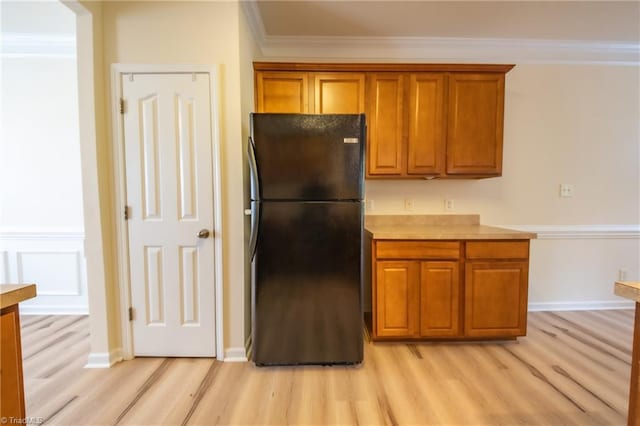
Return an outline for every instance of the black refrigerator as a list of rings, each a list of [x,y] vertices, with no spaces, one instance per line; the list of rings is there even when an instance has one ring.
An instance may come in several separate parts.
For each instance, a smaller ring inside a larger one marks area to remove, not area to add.
[[[248,146],[251,181],[251,226],[250,255],[252,262],[252,357],[256,365],[355,364],[363,360],[362,266],[365,116],[354,114],[319,115],[254,113],[251,117],[251,135]]]

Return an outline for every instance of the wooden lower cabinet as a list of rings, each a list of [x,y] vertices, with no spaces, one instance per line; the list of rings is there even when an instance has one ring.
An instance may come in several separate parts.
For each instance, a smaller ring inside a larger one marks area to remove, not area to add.
[[[420,336],[427,337],[435,337],[444,336],[453,337],[461,335],[460,325],[459,268],[459,261],[438,262],[434,261],[421,262],[420,285]]]
[[[372,250],[373,271],[372,338],[377,339],[455,339],[510,338],[526,335],[528,291],[528,263],[529,241],[416,241],[374,240]]]
[[[386,337],[400,337],[417,335],[418,327],[418,305],[420,263],[415,261],[383,261],[376,264],[376,300],[377,312],[375,324],[376,335]]]
[[[466,263],[465,286],[465,335],[474,337],[511,336],[522,336],[526,334],[528,287],[527,283],[528,271],[528,262],[523,261],[513,262],[496,261],[492,262],[480,262],[472,261]]]

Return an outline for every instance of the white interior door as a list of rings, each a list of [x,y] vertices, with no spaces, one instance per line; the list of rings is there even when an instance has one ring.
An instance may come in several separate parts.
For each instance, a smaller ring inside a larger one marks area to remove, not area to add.
[[[122,75],[122,88],[125,108],[123,115],[130,284],[133,313],[133,354],[137,356],[215,356],[215,332],[213,214],[213,173],[209,75],[205,73],[192,74],[144,74]]]

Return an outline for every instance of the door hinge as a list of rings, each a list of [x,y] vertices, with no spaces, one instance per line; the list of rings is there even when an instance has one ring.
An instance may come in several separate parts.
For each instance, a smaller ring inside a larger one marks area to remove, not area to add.
[[[124,206],[124,219],[127,220],[129,219],[129,208],[128,206]]]
[[[120,114],[124,114],[125,112],[125,102],[123,98],[120,98],[119,109]]]
[[[134,317],[134,309],[133,307],[129,307],[128,309],[128,313],[129,321],[133,321]]]

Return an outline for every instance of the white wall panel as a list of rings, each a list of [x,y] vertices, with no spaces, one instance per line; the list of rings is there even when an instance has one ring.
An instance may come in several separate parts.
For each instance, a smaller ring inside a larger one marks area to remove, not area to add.
[[[88,314],[86,269],[84,254],[84,236],[82,232],[66,230],[30,230],[22,229],[13,231],[4,228],[0,232],[0,244],[5,251],[0,251],[0,281],[11,283],[36,283],[37,297],[20,304],[21,313],[54,314]]]
[[[80,251],[19,251],[16,253],[17,261],[17,270],[18,282],[23,283],[37,283],[37,294],[44,296],[79,296],[81,293],[81,283],[80,276],[81,272],[80,255]]]
[[[10,282],[9,273],[8,252],[6,251],[0,251],[0,282],[3,283],[8,283]]]

